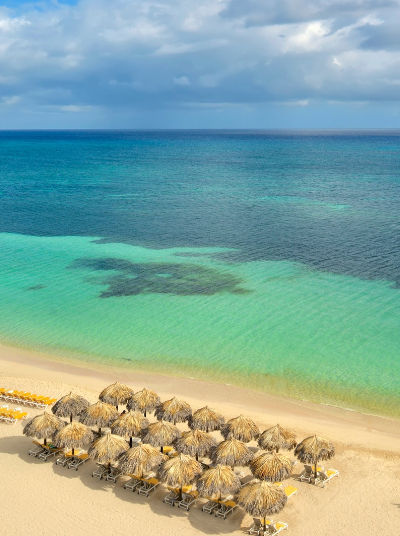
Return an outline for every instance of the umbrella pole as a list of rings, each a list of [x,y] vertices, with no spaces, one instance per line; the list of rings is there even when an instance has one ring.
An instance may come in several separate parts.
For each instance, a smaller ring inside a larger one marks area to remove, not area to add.
[[[133,444],[133,440],[131,436],[129,442],[130,448],[132,448]]]
[[[266,519],[264,516],[263,521],[263,530],[265,534],[266,528]]]
[[[47,443],[47,438],[44,438],[44,444],[46,447]]]
[[[147,416],[147,412],[145,408],[144,413],[144,417],[146,417]]]
[[[163,453],[163,446],[160,447],[160,452]]]
[[[73,448],[72,448],[72,455],[73,457],[75,453],[75,449]]]
[[[314,477],[316,481],[317,478],[317,469],[318,457],[315,458],[314,471]]]
[[[116,405],[116,408],[118,412],[118,405]]]
[[[72,423],[72,420],[73,416],[74,415],[70,414],[70,423]]]
[[[101,427],[99,427],[98,432],[101,436]]]

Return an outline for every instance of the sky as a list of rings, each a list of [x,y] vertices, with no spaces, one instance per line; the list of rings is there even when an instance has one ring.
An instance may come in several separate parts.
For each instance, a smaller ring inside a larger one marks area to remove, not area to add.
[[[0,129],[69,128],[400,128],[400,0],[228,0],[18,0],[0,0]]]

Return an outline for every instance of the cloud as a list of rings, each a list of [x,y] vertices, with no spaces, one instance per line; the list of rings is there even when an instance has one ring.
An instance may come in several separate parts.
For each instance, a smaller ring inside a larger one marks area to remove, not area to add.
[[[235,111],[238,106],[257,108],[274,102],[283,106],[311,109],[315,102],[399,101],[400,37],[397,22],[400,17],[400,0],[314,0],[269,0],[196,0],[80,0],[74,3],[54,2],[20,5],[16,9],[0,7],[0,102],[21,110],[46,114],[51,110],[98,115],[100,109],[112,115],[155,113],[194,109],[197,102],[199,110],[218,108]]]

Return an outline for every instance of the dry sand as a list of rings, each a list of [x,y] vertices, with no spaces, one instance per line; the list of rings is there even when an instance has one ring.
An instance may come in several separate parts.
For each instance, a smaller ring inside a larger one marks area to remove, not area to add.
[[[366,536],[378,534],[400,536],[400,421],[361,414],[336,408],[285,399],[231,386],[111,368],[91,369],[51,359],[30,351],[0,346],[0,382],[2,386],[58,397],[72,390],[82,394],[94,402],[103,387],[116,380],[127,383],[137,390],[147,386],[157,391],[164,400],[174,394],[187,400],[195,410],[206,403],[230,418],[241,413],[253,417],[262,430],[278,423],[296,430],[300,439],[314,432],[327,437],[335,443],[337,453],[334,459],[324,463],[325,467],[338,469],[341,475],[322,489],[290,479],[286,482],[299,488],[296,496],[290,498],[284,510],[273,518],[289,523],[288,535],[305,536],[336,536],[341,535]],[[52,462],[43,463],[27,455],[32,442],[22,435],[22,424],[0,424],[0,450],[1,496],[0,525],[3,534],[9,536],[29,534],[33,536],[96,535],[158,534],[164,536],[219,534],[242,534],[251,525],[251,518],[238,508],[226,521],[202,513],[198,504],[188,513],[164,504],[161,499],[167,492],[161,487],[148,499],[122,489],[121,482],[116,485],[91,478],[92,462],[87,463],[76,472],[57,466]],[[303,465],[297,464],[293,472],[300,473]],[[29,409],[29,417],[41,412]]]

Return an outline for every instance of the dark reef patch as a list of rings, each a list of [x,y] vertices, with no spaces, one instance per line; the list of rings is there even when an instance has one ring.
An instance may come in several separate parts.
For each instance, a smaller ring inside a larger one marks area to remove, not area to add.
[[[26,290],[31,291],[40,290],[46,288],[46,286],[41,284],[36,284],[38,285],[29,286],[31,287],[26,288]]]
[[[155,293],[162,294],[185,295],[212,295],[227,292],[234,294],[244,294],[250,292],[241,286],[243,280],[231,274],[195,264],[165,263],[133,263],[127,260],[115,258],[81,258],[71,263],[70,268],[104,272],[117,272],[106,276],[97,282],[109,287],[99,295],[103,298]]]

